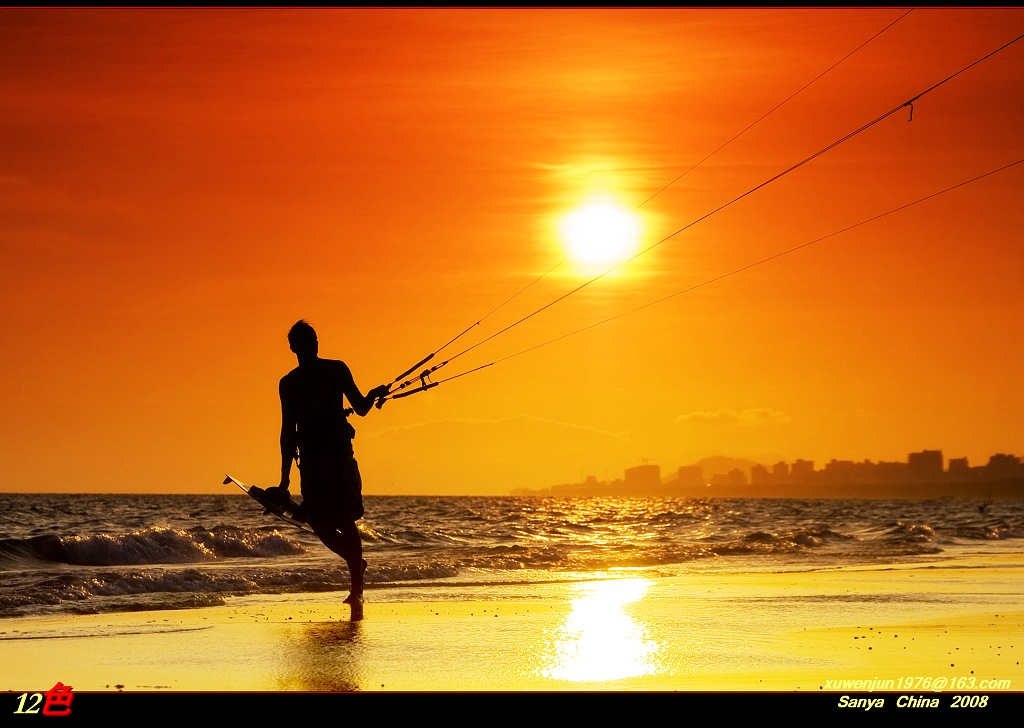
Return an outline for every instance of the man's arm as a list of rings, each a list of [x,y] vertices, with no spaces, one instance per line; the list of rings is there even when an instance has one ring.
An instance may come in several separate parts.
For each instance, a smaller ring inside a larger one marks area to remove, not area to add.
[[[296,427],[296,422],[291,410],[290,394],[283,378],[279,387],[282,412],[282,423],[280,437],[281,461],[281,476],[280,487],[286,490],[289,488],[291,467],[297,450]]]
[[[370,390],[366,395],[362,394],[355,382],[350,370],[343,362],[339,362],[341,370],[342,384],[342,390],[357,415],[365,416],[379,399],[383,399],[390,391],[390,385],[381,385]]]

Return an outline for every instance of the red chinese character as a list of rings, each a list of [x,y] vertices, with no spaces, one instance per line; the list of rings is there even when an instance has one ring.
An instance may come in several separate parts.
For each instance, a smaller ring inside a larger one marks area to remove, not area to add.
[[[64,716],[72,714],[70,706],[73,698],[72,687],[63,685],[60,681],[52,689],[44,694],[45,700],[42,711],[43,715],[50,716]]]

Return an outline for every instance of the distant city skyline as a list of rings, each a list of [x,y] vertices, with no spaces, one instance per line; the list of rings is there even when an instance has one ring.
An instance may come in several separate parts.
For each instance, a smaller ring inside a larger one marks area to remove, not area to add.
[[[557,485],[542,490],[517,489],[512,492],[517,495],[544,493],[561,494],[596,494],[618,490],[620,494],[669,495],[717,494],[772,495],[780,489],[788,493],[830,495],[861,490],[863,495],[871,495],[879,487],[912,487],[916,492],[922,488],[935,490],[936,495],[953,495],[948,486],[961,486],[962,495],[974,494],[968,486],[989,486],[1003,481],[1007,486],[1000,491],[1001,496],[1024,497],[1024,460],[1016,455],[1003,453],[991,454],[984,465],[971,466],[967,457],[945,458],[943,450],[924,450],[909,453],[905,461],[855,461],[831,459],[818,470],[813,460],[797,459],[791,462],[779,461],[769,466],[749,460],[724,457],[705,459],[694,464],[679,466],[676,471],[663,476],[660,465],[648,463],[625,468],[621,479],[601,481],[591,474],[582,482]]]

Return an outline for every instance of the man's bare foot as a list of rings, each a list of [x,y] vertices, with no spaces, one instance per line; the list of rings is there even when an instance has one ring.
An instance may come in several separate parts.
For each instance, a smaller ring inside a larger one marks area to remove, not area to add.
[[[347,598],[342,602],[352,606],[354,615],[357,607],[361,611],[364,600],[363,595],[364,579],[364,575],[367,568],[367,562],[364,558],[361,562],[361,568],[358,576],[353,575],[351,591]]]
[[[361,596],[358,602],[354,602],[350,604],[350,621],[354,622],[361,621],[364,617],[364,610]]]

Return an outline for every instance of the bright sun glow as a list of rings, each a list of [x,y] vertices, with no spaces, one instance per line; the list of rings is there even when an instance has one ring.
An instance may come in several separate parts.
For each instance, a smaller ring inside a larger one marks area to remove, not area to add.
[[[640,220],[633,212],[615,203],[606,201],[594,201],[580,207],[565,216],[560,223],[560,233],[569,259],[577,265],[590,268],[599,267],[608,268],[631,257],[637,249],[641,230]]]
[[[659,670],[656,657],[659,647],[648,636],[646,627],[625,612],[626,605],[639,601],[651,583],[644,579],[627,579],[579,585],[579,595],[572,601],[572,610],[556,637],[554,653],[541,673],[550,678],[584,683],[615,680],[652,674]]]

